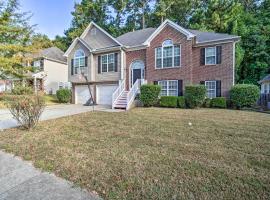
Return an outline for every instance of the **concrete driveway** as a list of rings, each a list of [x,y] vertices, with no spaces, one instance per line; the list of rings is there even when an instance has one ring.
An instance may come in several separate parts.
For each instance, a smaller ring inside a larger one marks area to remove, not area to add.
[[[55,105],[46,107],[41,117],[41,120],[45,120],[54,119],[66,116],[73,115],[81,113],[93,111],[93,110],[98,111],[113,112],[120,111],[118,110],[112,110],[110,107],[106,106],[102,106],[100,105],[92,107],[93,106],[87,106],[71,104],[69,105]],[[18,125],[17,121],[13,118],[8,109],[0,109],[0,130],[17,127]]]

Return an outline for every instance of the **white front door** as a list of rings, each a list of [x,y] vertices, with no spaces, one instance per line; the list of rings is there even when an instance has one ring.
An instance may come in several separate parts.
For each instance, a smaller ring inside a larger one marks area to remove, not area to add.
[[[97,95],[97,104],[106,105],[112,105],[112,95],[114,92],[118,87],[117,85],[97,85],[97,91],[96,89]]]

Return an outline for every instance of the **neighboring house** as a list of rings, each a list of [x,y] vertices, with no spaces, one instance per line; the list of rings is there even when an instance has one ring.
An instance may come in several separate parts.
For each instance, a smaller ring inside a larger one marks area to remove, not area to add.
[[[260,79],[259,83],[261,86],[261,94],[270,94],[270,74],[268,75],[261,80]]]
[[[52,47],[50,48],[44,49],[40,51],[40,52],[33,55],[33,62],[31,63],[34,68],[36,68],[36,72],[31,74],[30,79],[34,85],[37,90],[41,90],[48,94],[55,94],[58,89],[63,87],[70,88],[70,85],[68,81],[68,67],[66,59],[63,55],[65,53],[58,48],[56,47]]]
[[[113,37],[93,22],[92,21],[80,37],[75,39],[65,54],[68,60],[69,70],[68,76],[73,88],[73,102],[84,104],[90,99],[87,84],[90,85],[96,103],[112,105],[113,108],[124,108],[128,109],[139,91],[139,87],[143,79],[149,83],[159,84],[162,88],[161,95],[170,96],[176,96],[183,95],[185,86],[189,84],[204,84],[207,89],[207,94],[209,98],[221,96],[227,96],[230,89],[234,83],[235,51],[235,43],[239,41],[240,37],[232,35],[207,32],[185,29],[169,20],[165,20],[158,28],[148,28],[124,34],[117,38]],[[80,74],[82,73],[88,77],[88,84]]]

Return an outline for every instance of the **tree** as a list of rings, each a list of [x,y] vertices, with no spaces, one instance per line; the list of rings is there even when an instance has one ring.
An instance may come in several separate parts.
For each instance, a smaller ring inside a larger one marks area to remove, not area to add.
[[[65,52],[68,48],[69,46],[69,45],[65,36],[61,37],[62,36],[57,35],[53,41],[52,41],[54,46],[58,47],[60,49]]]
[[[23,64],[27,62],[28,58],[25,56],[29,53],[34,51],[31,45],[31,36],[33,32],[33,27],[29,25],[28,20],[29,22],[29,17],[28,13],[19,13],[18,11],[19,7],[18,0],[7,0],[5,3],[1,1],[0,12],[0,53],[1,51],[0,58],[0,77],[6,77],[12,75],[18,76],[22,76],[28,69]]]
[[[38,49],[42,49],[47,48],[54,46],[53,42],[48,38],[49,37],[43,34],[36,34],[32,36],[31,41],[31,42],[33,46],[34,47]]]

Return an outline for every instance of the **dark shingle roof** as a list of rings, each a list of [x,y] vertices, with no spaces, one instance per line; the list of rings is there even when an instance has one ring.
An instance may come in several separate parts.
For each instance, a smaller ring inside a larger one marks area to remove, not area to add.
[[[258,82],[261,83],[270,81],[270,74],[268,75]]]
[[[126,46],[133,46],[142,45],[151,35],[156,29],[157,28],[145,28],[147,29],[138,30],[133,32],[129,32],[122,35],[117,38],[116,39],[122,44]],[[238,36],[222,33],[206,32],[189,29],[186,29],[190,32],[196,36],[197,43],[202,43],[211,41],[226,40],[237,38],[238,38]]]
[[[122,35],[117,38],[116,39],[122,44],[126,46],[131,46],[142,45],[150,36],[156,29],[157,28],[145,28],[147,29],[138,30],[133,32],[129,32]]]
[[[51,48],[47,48],[42,50],[38,53],[34,55],[34,58],[38,58],[41,57],[50,59],[62,62],[67,62],[66,58],[62,55],[64,55],[64,52],[58,48],[56,47],[49,47]]]
[[[209,32],[197,31],[199,30],[186,29],[189,31],[195,35],[196,35],[197,44],[198,43],[202,43],[212,41],[222,40],[226,40],[231,39],[239,37],[238,36],[226,34],[227,33],[221,33]]]

